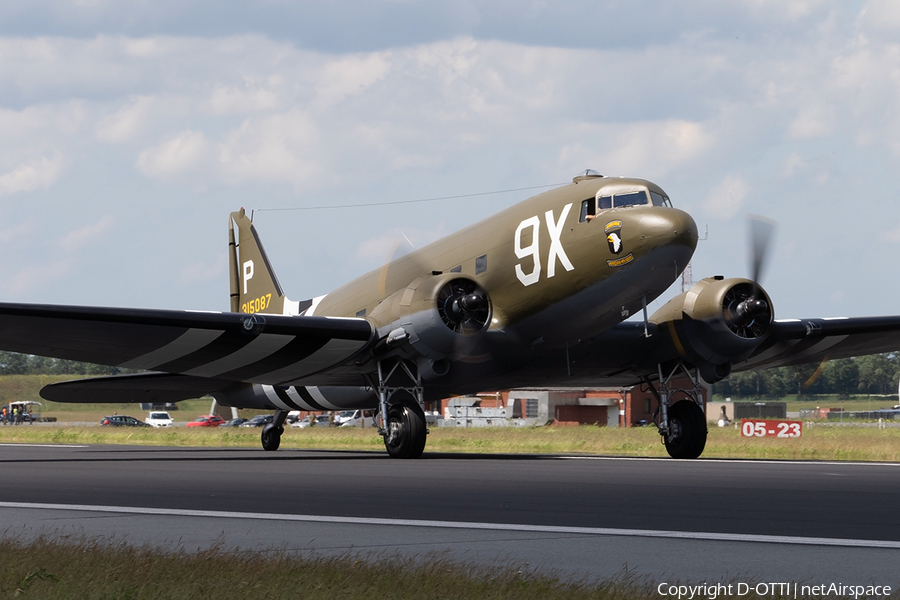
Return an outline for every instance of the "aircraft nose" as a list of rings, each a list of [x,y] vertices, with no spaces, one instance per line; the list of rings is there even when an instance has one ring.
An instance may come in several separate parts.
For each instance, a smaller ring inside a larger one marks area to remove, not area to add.
[[[696,223],[689,214],[679,209],[660,207],[643,215],[640,223],[641,237],[654,246],[663,245],[682,245],[694,250],[698,239],[698,233]]]

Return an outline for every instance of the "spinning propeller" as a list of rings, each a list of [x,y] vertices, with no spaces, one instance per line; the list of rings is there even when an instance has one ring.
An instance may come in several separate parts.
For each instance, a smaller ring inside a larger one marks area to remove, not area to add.
[[[749,253],[752,284],[740,284],[733,287],[726,295],[723,303],[729,328],[736,334],[745,338],[756,338],[764,333],[772,319],[772,309],[759,284],[775,225],[774,221],[752,214],[749,218],[750,242]]]

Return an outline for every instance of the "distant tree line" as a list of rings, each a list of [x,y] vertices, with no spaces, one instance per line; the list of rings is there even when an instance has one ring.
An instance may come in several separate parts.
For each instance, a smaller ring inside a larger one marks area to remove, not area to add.
[[[842,396],[873,394],[897,394],[900,375],[900,353],[886,353],[846,359],[838,359],[821,364],[809,364],[756,371],[734,373],[713,386],[714,393],[728,397],[777,398],[794,394],[800,395],[835,394]]]
[[[34,374],[57,375],[86,375],[91,376],[110,375],[134,372],[133,370],[82,362],[0,351],[0,375],[29,375]]]
[[[900,377],[900,353],[885,353],[854,358],[833,360],[823,364],[811,364],[754,371],[734,373],[713,386],[714,393],[727,397],[778,398],[794,394],[801,395],[834,394],[845,396],[863,394],[897,394]],[[0,375],[26,375],[30,374],[99,376],[129,373],[133,370],[81,362],[9,352],[0,352]]]

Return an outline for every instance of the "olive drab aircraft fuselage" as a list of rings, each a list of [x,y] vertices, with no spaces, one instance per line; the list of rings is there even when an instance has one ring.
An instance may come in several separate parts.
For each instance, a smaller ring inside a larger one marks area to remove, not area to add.
[[[646,384],[659,401],[654,420],[672,457],[695,458],[703,452],[707,433],[701,385],[718,381],[734,370],[772,367],[900,349],[900,317],[774,320],[773,303],[757,281],[765,244],[761,242],[751,279],[707,277],[648,316],[646,307],[677,280],[695,252],[698,228],[688,213],[673,207],[664,190],[643,179],[605,177],[588,170],[570,184],[542,193],[374,270],[325,295],[303,301],[288,300],[253,225],[243,209],[229,215],[230,312],[172,311],[0,303],[0,349],[137,369],[140,373],[51,384],[40,391],[44,398],[64,402],[169,402],[210,394],[222,406],[275,410],[274,422],[263,429],[261,439],[265,450],[277,450],[288,410],[375,409],[389,455],[400,458],[418,458],[426,445],[424,403],[453,395],[519,387],[574,387]]]

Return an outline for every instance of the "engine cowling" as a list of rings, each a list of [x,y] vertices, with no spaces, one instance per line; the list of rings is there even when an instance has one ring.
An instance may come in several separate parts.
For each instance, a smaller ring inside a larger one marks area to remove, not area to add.
[[[455,358],[468,352],[477,340],[477,336],[488,328],[493,308],[488,294],[476,281],[454,273],[417,278],[405,288],[394,293],[377,307],[370,316],[378,325],[379,335],[386,340],[386,345],[400,346],[399,341],[407,342],[416,353],[431,360],[426,366],[438,375],[445,371],[442,361]]]
[[[676,350],[687,361],[699,368],[705,380],[711,383],[720,380],[729,374],[732,364],[748,357],[765,339],[774,320],[774,312],[771,300],[765,291],[757,284],[747,279],[714,277],[701,280],[689,290],[671,300],[651,316],[650,321],[668,329]]]

